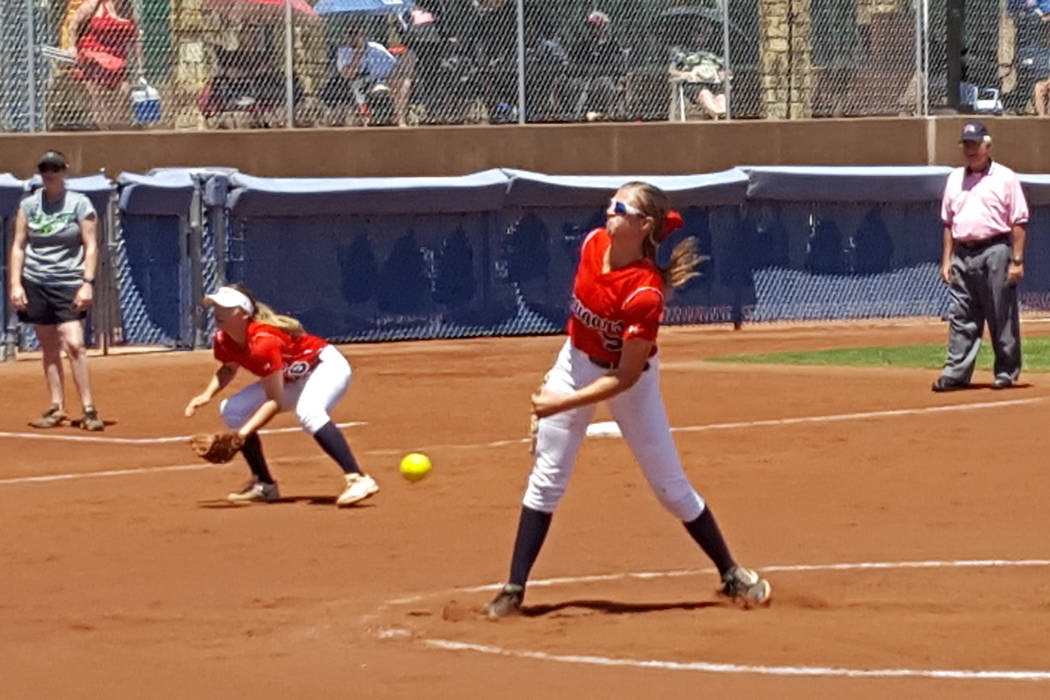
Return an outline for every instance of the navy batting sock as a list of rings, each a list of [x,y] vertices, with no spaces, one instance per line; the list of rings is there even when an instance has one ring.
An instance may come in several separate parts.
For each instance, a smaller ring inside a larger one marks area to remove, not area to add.
[[[262,449],[261,441],[257,433],[252,433],[245,441],[241,451],[245,458],[252,473],[258,481],[267,484],[272,484],[274,481],[269,471]]]
[[[552,518],[551,514],[538,511],[527,507],[523,507],[521,513],[513,552],[509,583],[524,586],[548,532]]]
[[[337,462],[344,473],[360,473],[360,469],[343,434],[333,422],[330,421],[314,434],[314,438],[326,453]]]
[[[705,507],[700,516],[692,521],[683,523],[689,533],[718,568],[721,576],[736,565],[729,551],[728,547],[709,507]]]

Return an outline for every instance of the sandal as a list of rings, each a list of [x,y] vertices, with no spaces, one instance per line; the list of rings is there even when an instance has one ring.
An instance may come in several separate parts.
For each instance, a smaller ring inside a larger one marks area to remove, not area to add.
[[[45,411],[41,417],[29,423],[31,427],[42,429],[54,428],[61,424],[69,417],[59,405],[53,404]]]
[[[79,425],[85,430],[97,432],[104,430],[104,423],[99,416],[97,410],[93,407],[89,406],[84,408],[84,415]]]

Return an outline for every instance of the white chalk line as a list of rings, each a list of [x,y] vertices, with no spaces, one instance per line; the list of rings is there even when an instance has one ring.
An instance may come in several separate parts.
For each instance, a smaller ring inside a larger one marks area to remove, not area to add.
[[[32,483],[42,483],[83,479],[98,478],[166,472],[191,471],[215,468],[220,468],[224,465],[205,463],[150,467],[122,470],[110,470],[91,472],[34,476],[0,479],[0,485],[6,485]]]
[[[818,564],[772,565],[756,569],[763,573],[779,573],[892,569],[1020,567],[1050,567],[1050,559],[1030,559],[1014,560],[992,559],[977,559],[973,560],[935,560],[884,562],[857,562]],[[629,579],[646,580],[666,578],[689,577],[715,573],[716,569],[710,567],[701,569],[687,569],[664,571],[626,572],[537,579],[529,580],[529,588],[550,587],[571,584],[605,582]],[[448,593],[479,593],[497,590],[503,586],[502,582],[449,589]],[[386,605],[402,605],[415,603],[446,593],[439,592],[389,600]]]
[[[187,464],[158,466],[127,469],[119,469],[89,472],[19,477],[0,479],[0,486],[7,485],[33,483],[42,483],[122,476],[133,476],[156,473],[206,470],[227,468],[229,464],[216,464],[204,462],[196,462]],[[278,458],[268,460],[269,464],[274,465],[304,461],[296,458]]]
[[[828,422],[869,419],[954,411],[975,410],[1022,405],[1043,401],[1042,397],[1012,400],[877,411],[710,424],[695,426],[671,427],[672,432],[694,432]],[[195,465],[162,466],[72,474],[47,475],[36,477],[23,477],[0,480],[0,485],[27,483],[35,481],[56,481],[169,471],[192,471]],[[156,438],[114,438],[60,435],[39,435],[35,433],[0,433],[0,437],[20,437],[77,441],[113,442],[120,444],[145,444],[183,442],[191,436]],[[531,442],[529,437],[480,443],[434,445],[412,448],[417,451],[448,449],[490,449]],[[588,427],[588,438],[620,437],[619,430],[614,422],[599,422]],[[378,456],[400,455],[412,450],[402,448],[366,450],[363,454]],[[283,428],[270,431],[260,431],[264,434],[298,432],[300,428]],[[364,422],[339,423],[340,428],[362,426]],[[196,465],[198,469],[208,465]]]
[[[193,436],[187,435],[146,438],[124,438],[101,436],[87,436],[31,432],[0,432],[0,438],[13,438],[20,439],[110,444],[147,445],[186,442]],[[275,429],[261,430],[259,434],[278,434],[299,432],[303,429],[299,427],[288,427]],[[358,420],[335,424],[340,428],[357,427],[367,424]]]
[[[827,415],[751,421],[672,428],[672,432],[695,432],[714,430],[791,425],[805,423],[831,422],[925,414],[962,411],[1024,405],[1043,401],[1042,397],[1021,399],[925,407]]]
[[[512,650],[497,646],[476,644],[436,638],[423,640],[423,644],[430,647],[452,651],[468,651],[499,656],[588,665],[729,674],[784,676],[871,678],[904,678],[909,677],[960,680],[1005,680],[1050,681],[1050,671],[1030,670],[971,670],[886,668],[880,669],[858,669],[837,667],[750,665],[696,661],[684,662],[607,657],[594,655],[553,654],[539,651]]]
[[[936,406],[823,415],[719,423],[691,426],[671,427],[672,432],[690,433],[710,431],[783,426],[802,424],[886,418],[903,416],[986,409],[1024,405],[1044,401],[1041,397],[1032,398]],[[448,449],[487,449],[529,443],[531,438],[523,438],[480,443],[436,444],[414,448],[419,451]],[[615,438],[622,437],[618,426],[614,421],[594,422],[587,428],[587,438]],[[372,450],[370,454],[383,455],[399,454],[401,450],[389,449]]]
[[[1050,670],[925,669],[893,668],[851,668],[826,666],[766,665],[622,658],[583,654],[556,654],[532,650],[514,650],[503,647],[437,638],[421,639],[426,647],[450,651],[465,651],[497,656],[609,667],[619,667],[726,674],[813,677],[880,678],[920,678],[958,680],[999,680],[1050,681]],[[1027,559],[1019,560],[981,559],[977,560],[938,560],[891,562],[863,562],[820,564],[774,565],[761,568],[761,572],[797,572],[944,568],[1029,567],[1050,567],[1050,559]],[[704,569],[657,572],[631,572],[542,579],[530,582],[530,587],[617,580],[689,576],[715,572],[709,568]],[[380,610],[389,606],[412,604],[443,593],[433,593],[390,600]],[[382,639],[411,638],[410,632],[395,628],[377,630],[377,636]],[[451,589],[447,592],[475,593],[499,588],[500,583]]]

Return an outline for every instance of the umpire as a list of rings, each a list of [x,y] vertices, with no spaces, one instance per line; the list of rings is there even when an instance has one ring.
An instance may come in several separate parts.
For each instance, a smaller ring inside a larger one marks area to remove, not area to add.
[[[1009,388],[1017,381],[1021,367],[1020,325],[1016,286],[1024,276],[1024,253],[1028,208],[1018,177],[1011,169],[991,159],[990,154],[992,140],[983,122],[971,119],[962,127],[961,142],[966,166],[952,171],[947,180],[942,203],[942,219],[944,223],[941,277],[950,288],[948,355],[941,374],[931,387],[936,393],[969,387],[986,320],[995,356],[993,389]]]

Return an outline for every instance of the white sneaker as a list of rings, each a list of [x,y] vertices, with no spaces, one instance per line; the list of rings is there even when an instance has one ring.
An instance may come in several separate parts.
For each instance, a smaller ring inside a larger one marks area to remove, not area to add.
[[[227,500],[233,502],[272,502],[278,500],[280,497],[276,483],[264,483],[253,479],[247,483],[241,491],[228,494]]]
[[[378,485],[374,479],[368,475],[357,473],[345,474],[345,479],[346,483],[344,491],[339,495],[336,501],[337,506],[345,506],[354,504],[369,497],[379,491]]]

